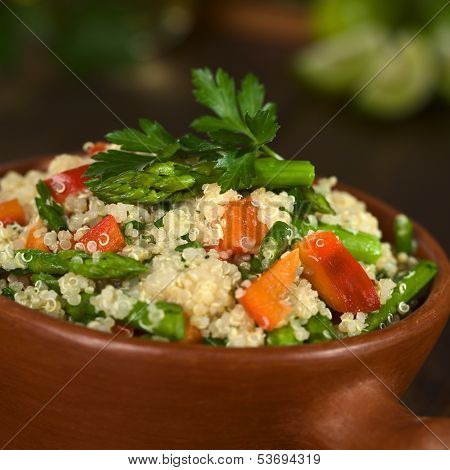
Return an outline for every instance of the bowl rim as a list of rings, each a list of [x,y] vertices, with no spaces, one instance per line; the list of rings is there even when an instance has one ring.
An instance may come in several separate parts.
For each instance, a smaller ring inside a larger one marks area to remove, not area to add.
[[[151,356],[164,354],[165,358],[172,357],[190,357],[199,360],[203,358],[228,359],[234,358],[238,360],[244,356],[252,361],[283,360],[291,358],[314,360],[351,354],[356,356],[362,352],[375,351],[393,346],[412,336],[420,334],[420,325],[427,322],[432,323],[448,317],[448,305],[450,301],[450,268],[446,253],[440,245],[422,225],[413,220],[415,232],[420,245],[424,246],[432,253],[439,270],[427,298],[419,308],[406,317],[382,330],[378,330],[353,337],[315,344],[303,344],[291,346],[257,347],[213,347],[202,344],[173,343],[141,340],[137,338],[128,338],[121,335],[114,336],[63,320],[53,318],[40,312],[21,305],[10,299],[0,296],[0,323],[3,315],[9,316],[16,326],[30,329],[48,337],[57,336],[95,351],[100,346],[102,352],[107,348],[109,353],[122,352]],[[381,200],[349,185],[339,183],[337,188],[348,192],[390,217],[401,212]],[[20,172],[32,169],[43,169],[51,157],[46,156],[0,165],[0,175],[12,170]]]

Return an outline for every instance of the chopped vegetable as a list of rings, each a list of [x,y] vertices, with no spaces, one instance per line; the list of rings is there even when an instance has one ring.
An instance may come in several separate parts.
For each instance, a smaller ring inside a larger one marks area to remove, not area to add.
[[[80,241],[89,252],[99,251],[104,252],[116,252],[121,250],[125,247],[126,243],[120,227],[112,215],[109,215],[105,217],[85,234],[83,236]]]
[[[274,262],[278,260],[283,253],[288,249],[293,232],[291,227],[287,224],[277,220],[262,241],[258,254],[251,260],[251,273],[258,274],[269,268]]]
[[[202,248],[202,245],[197,241],[193,241],[182,245],[177,246],[175,249],[175,251],[179,252],[183,252],[185,249],[190,248]]]
[[[203,338],[203,343],[210,346],[217,347],[222,347],[226,346],[227,341],[226,339],[218,338],[207,337]]]
[[[185,337],[181,340],[183,343],[192,344],[197,344],[202,342],[203,338],[202,334],[201,334],[200,330],[192,325],[188,318],[186,318],[185,331]]]
[[[35,226],[30,227],[25,245],[27,249],[34,249],[48,252],[50,251],[49,247],[45,244],[44,239],[44,235],[42,232],[44,226],[40,220],[39,222],[34,225]]]
[[[114,253],[102,253],[95,259],[85,253],[72,250],[67,250],[56,253],[48,253],[38,250],[25,250],[17,250],[15,254],[20,254],[23,261],[26,266],[25,270],[33,274],[37,274],[44,273],[56,275],[63,275],[69,271],[86,277],[90,279],[125,279],[137,276],[146,272],[147,270],[146,266],[139,262],[131,258],[118,255]]]
[[[380,303],[378,295],[372,282],[363,268],[349,252],[335,234],[329,232],[317,232],[308,236],[298,243],[301,261],[304,268],[303,276],[309,280],[322,299],[332,308],[339,312],[371,312],[380,309]]]
[[[84,174],[90,165],[84,165],[79,167],[56,174],[45,180],[44,182],[50,189],[53,199],[58,203],[63,203],[68,196],[78,192],[86,188],[85,184],[84,184],[87,179]]]
[[[302,187],[298,186],[289,191],[289,194],[295,197],[295,216],[298,218],[303,218],[308,213],[313,213],[317,212],[325,214],[335,214],[335,212],[325,197],[321,194],[315,191],[313,187]]]
[[[382,247],[380,239],[373,235],[363,232],[352,232],[336,225],[330,225],[319,223],[318,230],[330,231],[337,235],[347,250],[358,260],[368,264],[375,264],[382,254]]]
[[[104,316],[104,314],[96,311],[95,307],[91,303],[90,301],[93,295],[85,292],[80,293],[81,298],[80,303],[76,305],[72,305],[66,302],[64,305],[64,308],[67,314],[76,322],[86,324],[91,321],[95,320],[95,318],[102,317]]]
[[[332,339],[336,339],[339,337],[331,321],[320,314],[313,315],[303,327],[309,332],[309,336],[306,342],[309,343],[318,343],[328,341]],[[302,344],[302,341],[297,340],[293,327],[289,324],[269,332],[267,336],[267,344],[271,346],[285,346]]]
[[[216,161],[208,161],[189,164],[172,161],[161,162],[152,160],[139,154],[122,154],[118,151],[108,151],[108,153],[94,156],[102,166],[106,166],[105,171],[95,167],[97,163],[93,163],[86,174],[94,177],[85,183],[90,190],[105,202],[137,204],[137,203],[156,204],[165,201],[175,202],[181,198],[191,197],[197,193],[205,183],[219,183],[223,192],[232,185],[235,190],[266,186],[277,188],[311,184],[314,179],[314,167],[310,162],[302,161],[281,161],[271,158],[259,158],[250,161],[248,157],[221,157]],[[119,172],[118,168],[122,169],[130,165],[133,160],[140,160],[136,164],[137,168]],[[100,175],[119,173],[102,180],[95,176],[97,171]],[[107,155],[104,160],[99,160],[102,155]],[[245,174],[252,170],[251,177]],[[219,178],[222,174],[224,178],[221,183]],[[248,163],[244,166],[243,158]],[[116,162],[116,167],[109,169]]]
[[[395,217],[394,222],[394,227],[395,243],[396,249],[398,253],[402,252],[410,255],[414,252],[413,226],[412,222],[405,214],[400,214]]]
[[[258,325],[266,330],[270,331],[277,327],[282,320],[286,317],[291,310],[291,308],[284,298],[295,279],[299,265],[299,253],[298,249],[294,249],[283,256],[248,287],[244,294],[239,300],[247,312],[255,321]]]
[[[327,341],[338,338],[338,335],[330,319],[324,316],[319,313],[311,317],[308,321],[305,326],[306,329],[309,333],[308,343],[317,343]]]
[[[31,276],[32,283],[35,285],[39,282],[43,282],[49,289],[53,290],[58,293],[60,293],[60,288],[58,280],[58,278],[50,274],[42,273],[36,273]]]
[[[121,230],[122,233],[126,244],[132,244],[134,239],[128,236],[127,235],[127,231],[130,227],[140,233],[144,231],[145,227],[145,224],[136,220],[132,220],[132,221],[127,222],[122,225]]]
[[[366,331],[372,331],[381,327],[386,326],[392,322],[394,315],[398,313],[401,315],[408,313],[409,309],[408,303],[418,295],[433,279],[437,273],[437,266],[433,261],[425,260],[418,263],[400,278],[391,296],[379,310],[378,312],[368,316],[366,322],[367,324]]]
[[[297,345],[302,343],[296,338],[295,333],[291,325],[288,324],[282,327],[275,329],[267,334],[266,343],[270,346],[284,346]]]
[[[13,289],[9,287],[4,287],[1,292],[1,295],[6,297],[12,300],[15,300],[15,293]]]
[[[185,316],[181,307],[177,304],[161,301],[156,302],[153,306],[162,311],[163,317],[156,325],[149,314],[149,304],[139,301],[134,305],[125,321],[135,328],[146,331],[154,335],[176,341],[185,339],[186,323]]]
[[[225,224],[223,228],[223,237],[218,246],[218,251],[230,251],[235,254],[240,253],[254,253],[258,251],[260,244],[268,230],[266,225],[260,222],[257,216],[258,208],[253,205],[251,198],[245,198],[229,203],[226,208],[223,217]]]
[[[37,190],[39,196],[35,198],[36,206],[40,217],[50,230],[58,232],[58,231],[67,229],[67,223],[64,214],[64,210],[62,206],[56,203],[53,199],[49,188],[43,181],[39,181],[36,186]]]
[[[2,202],[0,202],[0,222],[2,222],[4,226],[14,223],[21,225],[26,225],[27,221],[25,213],[17,198]]]

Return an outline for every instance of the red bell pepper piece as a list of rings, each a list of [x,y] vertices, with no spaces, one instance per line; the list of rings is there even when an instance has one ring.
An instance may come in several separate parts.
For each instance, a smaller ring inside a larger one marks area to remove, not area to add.
[[[108,143],[103,141],[99,141],[94,143],[89,147],[88,147],[86,151],[87,155],[91,157],[92,156],[98,153],[99,153],[103,152],[107,150]]]
[[[299,249],[294,249],[283,256],[249,286],[239,301],[246,311],[255,321],[262,328],[269,331],[277,327],[282,320],[289,314],[292,309],[284,299],[289,289],[297,276],[297,271],[300,263],[299,258]]]
[[[303,276],[308,279],[321,298],[333,309],[339,312],[372,312],[380,309],[380,301],[374,285],[363,268],[344,246],[337,236],[333,232],[317,232],[304,238],[298,245],[302,264],[304,268]]]
[[[259,221],[257,217],[259,209],[252,204],[251,198],[247,197],[240,200],[229,203],[226,207],[223,217],[225,224],[223,228],[223,238],[218,244],[217,251],[226,251],[231,250],[232,254],[253,253],[257,253],[261,242],[268,230],[267,226]]]
[[[54,200],[59,203],[63,203],[68,195],[78,192],[86,188],[84,183],[88,178],[82,176],[90,165],[84,165],[79,167],[59,173],[49,178],[44,181],[50,189]]]
[[[112,215],[108,215],[88,231],[80,240],[88,251],[117,252],[124,248],[126,243],[120,228],[116,221]],[[96,250],[89,250],[88,242],[92,241],[96,243]]]
[[[27,223],[26,216],[22,207],[17,198],[11,200],[5,201],[0,203],[0,220],[5,226],[13,223],[17,223],[20,225],[26,225]]]

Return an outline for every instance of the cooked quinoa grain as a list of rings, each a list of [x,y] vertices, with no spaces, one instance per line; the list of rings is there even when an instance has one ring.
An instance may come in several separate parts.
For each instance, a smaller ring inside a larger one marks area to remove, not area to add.
[[[111,333],[117,325],[133,325],[134,336],[145,335],[167,342],[167,325],[178,325],[175,335],[184,334],[187,323],[199,332],[199,337],[231,347],[259,347],[266,343],[270,329],[245,307],[247,295],[266,273],[255,271],[255,258],[260,241],[242,240],[236,253],[224,241],[237,221],[227,219],[226,207],[247,199],[255,209],[257,219],[253,223],[266,235],[269,230],[282,226],[289,226],[284,253],[276,255],[279,240],[266,243],[260,252],[263,267],[273,266],[275,256],[284,260],[299,240],[315,234],[319,223],[340,226],[355,234],[361,231],[381,239],[378,222],[362,202],[346,192],[335,190],[336,178],[321,178],[315,186],[315,191],[325,197],[335,214],[312,212],[305,216],[306,231],[301,234],[294,220],[296,198],[286,191],[275,191],[259,188],[247,193],[231,189],[223,192],[217,183],[204,184],[200,192],[187,199],[165,206],[104,202],[85,187],[67,195],[62,204],[67,227],[53,231],[46,220],[41,220],[35,204],[37,182],[91,162],[87,157],[63,154],[54,158],[46,172],[31,171],[23,176],[11,171],[0,180],[0,202],[16,198],[22,206],[29,221],[26,225],[0,222],[0,266],[8,275],[0,280],[0,287],[19,303],[54,317],[68,320],[102,332]],[[292,331],[292,341],[302,343],[310,341],[310,320],[317,316],[343,336],[356,336],[365,331],[369,312],[347,312],[336,315],[305,274],[305,267],[300,262],[279,303],[285,313],[276,326]],[[388,302],[397,284],[391,279],[398,273],[412,268],[419,262],[413,256],[395,252],[389,243],[383,242],[380,246],[380,255],[374,264],[360,263],[382,306]],[[77,270],[84,267],[86,256],[91,256],[93,269],[102,269],[104,256],[101,250],[112,242],[108,227],[95,238],[90,236],[104,220],[114,221],[117,246],[114,250],[118,256],[146,267],[143,272],[131,278],[106,280],[87,277]],[[58,256],[65,252],[72,262],[67,272],[40,276],[26,274],[32,256],[17,251],[28,247],[30,238],[46,252]],[[400,314],[405,314],[409,306],[405,304],[398,307]],[[324,340],[332,339],[329,331],[324,330]]]

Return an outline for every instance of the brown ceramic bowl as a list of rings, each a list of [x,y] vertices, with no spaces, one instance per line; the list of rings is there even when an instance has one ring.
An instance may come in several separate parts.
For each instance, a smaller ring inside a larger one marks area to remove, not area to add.
[[[110,343],[111,336],[53,319],[23,307],[5,298],[0,298],[0,444],[8,448],[143,449],[249,449],[444,448],[450,445],[450,420],[442,418],[418,418],[398,400],[412,381],[443,329],[449,313],[449,267],[446,255],[433,238],[420,225],[415,224],[420,256],[435,260],[440,268],[426,303],[407,318],[385,329],[358,337],[316,345],[280,348],[226,349],[195,345],[153,343],[135,339],[118,338]],[[346,188],[367,203],[369,208],[379,219],[385,236],[389,239],[395,210],[382,202],[357,190]],[[46,164],[44,160],[16,164],[19,171]]]

